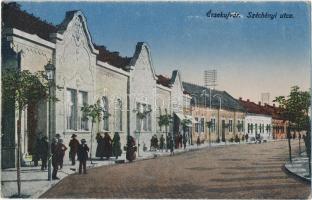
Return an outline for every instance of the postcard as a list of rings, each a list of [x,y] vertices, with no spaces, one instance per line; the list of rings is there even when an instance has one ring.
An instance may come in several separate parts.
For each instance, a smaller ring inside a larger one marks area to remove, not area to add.
[[[82,198],[119,199],[311,199],[311,194],[311,26],[311,3],[307,1],[287,2],[241,1],[185,1],[159,2],[137,1],[78,1],[74,2],[58,1],[2,1],[1,6],[2,37],[1,71],[1,198],[51,198],[78,199]]]

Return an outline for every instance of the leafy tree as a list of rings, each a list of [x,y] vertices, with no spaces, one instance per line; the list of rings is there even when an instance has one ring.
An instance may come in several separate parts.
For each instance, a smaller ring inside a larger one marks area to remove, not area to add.
[[[28,105],[39,102],[39,101],[52,99],[54,102],[58,99],[54,96],[50,96],[48,92],[49,84],[43,71],[39,71],[35,73],[31,73],[31,72],[27,70],[11,69],[12,68],[3,70],[2,75],[2,95],[4,102],[15,102],[15,107],[18,111],[17,130],[17,161],[16,165],[17,169],[17,180],[18,196],[21,196],[21,180],[20,176],[21,160],[21,124],[22,112],[26,109]]]
[[[289,153],[290,161],[292,160],[291,157],[291,147],[290,140],[291,136],[290,131],[292,130],[295,132],[306,131],[308,139],[310,136],[310,120],[308,116],[308,113],[311,102],[310,97],[311,99],[310,94],[308,91],[301,91],[299,87],[294,85],[291,89],[290,93],[287,97],[283,96],[276,97],[275,101],[273,102],[278,102],[282,110],[281,114],[288,120],[289,120],[289,128],[287,131],[287,135],[289,147]],[[306,150],[311,148],[308,146],[307,146]],[[300,137],[299,139],[299,145],[300,143]],[[312,144],[309,143],[308,145]]]
[[[161,127],[165,126],[166,142],[166,151],[168,146],[167,143],[168,141],[167,140],[168,128],[170,124],[172,117],[171,115],[167,113],[167,109],[165,109],[165,113],[164,115],[160,115],[159,118],[159,119],[158,123],[160,127]]]
[[[93,138],[93,131],[94,123],[98,123],[101,121],[104,110],[100,103],[100,99],[98,99],[95,104],[91,105],[89,105],[85,104],[81,109],[81,110],[83,113],[83,118],[86,119],[91,119],[91,136],[90,153],[90,160],[92,164],[92,156]]]

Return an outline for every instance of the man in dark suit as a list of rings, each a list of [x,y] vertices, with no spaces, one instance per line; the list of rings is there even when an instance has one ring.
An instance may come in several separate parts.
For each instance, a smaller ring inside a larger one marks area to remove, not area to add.
[[[79,168],[79,174],[83,173],[82,172],[82,168],[83,168],[83,172],[84,174],[88,173],[86,171],[86,162],[88,158],[89,147],[87,146],[86,141],[87,140],[83,139],[82,138],[81,143],[78,147],[78,152]]]

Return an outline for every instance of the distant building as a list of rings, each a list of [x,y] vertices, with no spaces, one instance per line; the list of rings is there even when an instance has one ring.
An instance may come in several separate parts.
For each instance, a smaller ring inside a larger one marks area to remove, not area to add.
[[[205,87],[185,82],[183,82],[183,86],[186,92],[192,96],[191,104],[192,116],[197,123],[193,125],[192,138],[193,142],[196,142],[197,138],[199,137],[201,141],[207,141],[218,142],[218,139],[222,141],[228,141],[235,138],[236,134],[240,139],[243,134],[245,121],[244,119],[245,113],[244,108],[240,105],[238,101],[225,91],[211,90],[211,99],[210,97],[210,90]],[[207,125],[207,122],[211,123],[210,130]],[[212,104],[210,106],[210,99]]]
[[[258,104],[251,102],[248,98],[246,101],[239,97],[239,101],[246,111],[245,120],[245,134],[248,134],[249,137],[248,137],[250,141],[254,141],[258,135],[260,136],[261,140],[266,140],[271,139],[273,138],[272,133],[272,117],[270,112],[262,106],[260,101]]]

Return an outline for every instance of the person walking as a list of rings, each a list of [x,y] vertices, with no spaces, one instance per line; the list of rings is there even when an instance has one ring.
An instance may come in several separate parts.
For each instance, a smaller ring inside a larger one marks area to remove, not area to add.
[[[133,137],[132,136],[128,136],[127,139],[127,144],[126,159],[130,161],[128,162],[131,162],[136,159],[136,154],[135,152],[137,151],[137,147],[135,145],[135,141]]]
[[[96,136],[97,144],[96,153],[96,157],[100,157],[101,161],[103,159],[104,155],[104,139],[101,134],[101,133],[98,132]]]
[[[47,140],[47,136],[43,136],[40,142],[40,158],[42,162],[41,169],[41,170],[45,170],[47,167],[47,162],[49,150],[48,149],[49,145]]]
[[[200,137],[198,135],[197,140],[197,146],[201,145],[200,144]]]
[[[85,174],[87,173],[86,170],[86,162],[88,158],[89,147],[87,146],[86,141],[85,139],[81,139],[81,144],[79,144],[78,148],[78,152],[79,168],[79,174],[81,174],[83,169],[83,173]]]
[[[187,137],[185,133],[183,136],[183,141],[184,149],[186,149]]]
[[[104,138],[104,155],[102,156],[106,157],[107,161],[112,155],[112,140],[109,134],[106,131]]]
[[[70,150],[69,153],[69,157],[72,163],[72,165],[75,165],[75,161],[77,152],[78,150],[79,142],[76,138],[77,136],[76,134],[72,134],[71,138],[72,138],[69,143]]]
[[[161,135],[160,140],[160,149],[163,153],[163,149],[165,148],[165,139],[163,135]]]
[[[173,137],[170,137],[170,143],[169,141],[170,145],[169,144],[170,147],[170,155],[174,155],[174,142]]]
[[[121,157],[122,152],[121,148],[120,137],[118,132],[115,132],[112,143],[113,153],[113,154],[116,158],[117,160],[120,155]]]
[[[182,148],[182,138],[183,138],[180,132],[179,133],[179,148]]]
[[[60,153],[59,151],[59,154],[58,159],[59,159],[58,163],[60,167],[61,170],[63,168],[63,164],[65,153],[67,149],[67,148],[63,143],[63,139],[59,139],[58,144]]]

